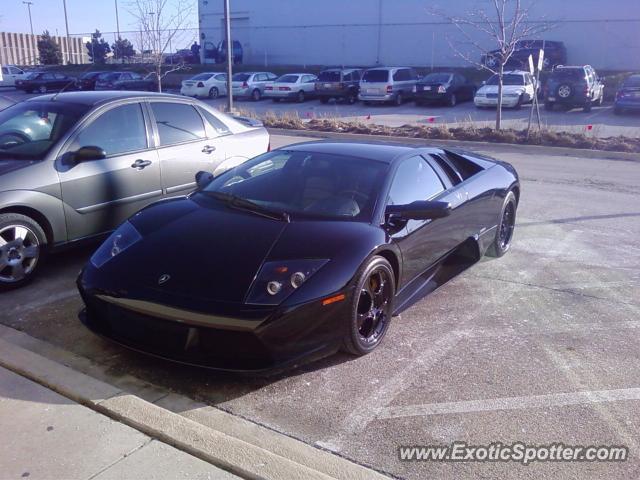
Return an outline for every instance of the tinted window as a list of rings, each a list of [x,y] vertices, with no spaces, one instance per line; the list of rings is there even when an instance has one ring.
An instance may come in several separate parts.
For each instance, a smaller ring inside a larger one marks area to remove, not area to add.
[[[233,81],[237,81],[242,82],[246,81],[250,78],[251,74],[243,73],[237,73],[239,74],[234,74],[232,78]]]
[[[405,160],[401,163],[396,172],[389,194],[388,204],[403,205],[422,200],[428,200],[445,189],[440,179],[431,167],[422,157],[417,156]]]
[[[202,119],[195,109],[191,105],[175,103],[156,102],[152,102],[151,106],[155,119],[158,131],[161,146],[171,145],[184,142],[197,140],[205,137],[205,131]]]
[[[579,80],[585,78],[585,73],[583,69],[578,69],[574,68],[574,69],[563,68],[561,69],[556,69],[553,73],[553,78]]]
[[[74,141],[71,149],[74,150],[84,146],[96,146],[102,148],[109,156],[146,149],[147,145],[146,131],[141,108],[139,104],[131,104],[114,108],[104,113],[89,125],[83,128]]]
[[[406,81],[411,79],[410,73],[408,69],[403,69],[396,71],[396,72],[392,78],[396,81]]]
[[[220,74],[215,76],[215,80],[220,81],[226,82],[227,76],[226,78],[226,74]]]
[[[369,70],[365,72],[362,78],[362,82],[388,82],[389,78],[389,71],[387,70],[375,69],[377,70]]]
[[[338,71],[324,71],[320,73],[318,77],[320,82],[340,82],[340,72]]]
[[[2,67],[1,69],[3,74],[9,74],[8,68],[6,67]]]
[[[284,75],[277,79],[278,84],[279,83],[296,83],[298,80],[299,76],[295,75]]]
[[[423,78],[421,81],[427,83],[448,83],[451,78],[451,74],[441,73],[432,73]]]
[[[230,132],[229,128],[219,119],[214,115],[207,110],[199,108],[199,110],[205,118],[208,123],[220,134],[225,134]]]
[[[524,76],[519,74],[507,74],[503,76],[503,85],[516,86],[520,86],[524,85]],[[494,75],[487,81],[487,85],[498,85],[499,76]]]
[[[358,81],[360,78],[361,71],[355,71],[352,73],[354,81]]]

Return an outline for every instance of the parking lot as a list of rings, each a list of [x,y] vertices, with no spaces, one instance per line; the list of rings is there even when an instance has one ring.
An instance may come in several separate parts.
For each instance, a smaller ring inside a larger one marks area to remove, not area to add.
[[[495,146],[481,151],[512,163],[521,174],[522,192],[513,249],[502,259],[483,260],[396,318],[382,346],[369,355],[357,359],[341,354],[273,377],[238,377],[170,363],[130,352],[91,335],[76,319],[81,303],[74,286],[75,277],[95,246],[54,255],[32,286],[0,296],[0,321],[87,361],[73,367],[130,386],[160,404],[168,392],[177,392],[400,478],[637,478],[640,474],[638,429],[640,425],[640,225],[640,162],[559,156],[550,150],[524,154],[515,147]],[[631,459],[624,463],[538,463],[527,466],[511,463],[479,463],[399,462],[398,446],[446,444],[462,440],[474,445],[522,441],[529,444],[602,445],[627,445]],[[291,108],[343,113],[368,111],[389,121],[396,115],[419,117],[419,110],[450,115],[448,108],[322,106],[316,101],[294,106],[264,102],[246,104],[248,108]],[[610,116],[620,122],[637,122],[639,117],[615,117],[604,107],[586,115],[579,110],[547,116],[582,119]],[[273,137],[272,148],[306,140],[300,137]],[[528,108],[510,114],[526,117]],[[476,114],[491,116],[493,112],[481,111]],[[456,108],[473,110],[468,104]]]
[[[352,105],[332,102],[325,105],[314,99],[301,103],[284,102],[276,103],[266,99],[257,102],[241,99],[235,101],[235,108],[242,113],[254,113],[260,116],[270,112],[280,115],[293,114],[303,119],[319,118],[323,117],[391,126],[401,126],[407,124],[415,124],[482,127],[495,125],[495,109],[477,109],[472,102],[460,103],[454,108],[439,105],[427,106],[417,106],[412,102],[408,102],[399,107],[388,105],[376,105],[366,106],[359,102]],[[606,103],[602,106],[596,107],[588,114],[578,108],[567,111],[558,108],[551,112],[545,111],[541,104],[540,111],[543,126],[555,130],[604,137],[617,136],[640,137],[640,115],[636,114],[614,115],[612,104]],[[503,122],[504,128],[522,129],[527,127],[531,109],[531,105],[525,105],[521,110],[503,109]],[[10,89],[0,89],[0,95],[19,101],[36,95]],[[203,100],[224,111],[226,103],[225,97],[214,100]]]

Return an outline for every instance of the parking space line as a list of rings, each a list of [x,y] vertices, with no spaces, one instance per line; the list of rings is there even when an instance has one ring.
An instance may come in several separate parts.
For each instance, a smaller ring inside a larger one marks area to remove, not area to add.
[[[636,400],[640,400],[640,388],[591,391],[584,391],[527,396],[495,398],[491,399],[459,401],[416,405],[386,407],[378,409],[376,417],[377,420],[411,417],[420,417],[447,414],[459,414],[508,410],[522,410],[538,408],[558,407],[576,405],[584,405],[596,403]]]

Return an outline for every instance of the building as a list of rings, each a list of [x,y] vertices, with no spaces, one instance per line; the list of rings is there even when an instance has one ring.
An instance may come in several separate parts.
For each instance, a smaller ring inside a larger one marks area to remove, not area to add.
[[[35,65],[39,63],[38,57],[39,55],[37,45],[40,36],[22,33],[16,33],[0,32],[0,64],[5,65]],[[88,39],[58,36],[52,36],[53,40],[61,47],[63,62],[68,63],[80,64],[89,63],[89,59],[85,43]]]
[[[447,14],[460,16],[484,6],[491,8],[488,0],[329,0],[231,0],[232,38],[243,43],[244,63],[259,65],[349,65],[402,64],[414,66],[459,66],[468,65],[450,48],[463,49],[462,37],[453,25],[434,12],[446,10]],[[530,0],[533,5],[530,19],[534,22],[549,22],[552,27],[541,38],[563,41],[567,46],[569,63],[590,64],[599,69],[628,70],[640,68],[640,0]],[[219,0],[198,0],[200,36],[203,55],[224,37],[223,2]],[[494,43],[478,34],[474,39],[488,48]],[[467,46],[469,54],[476,58],[480,55]]]

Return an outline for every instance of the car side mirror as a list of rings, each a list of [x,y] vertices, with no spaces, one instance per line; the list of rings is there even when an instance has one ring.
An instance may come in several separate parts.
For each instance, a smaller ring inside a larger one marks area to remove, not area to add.
[[[107,154],[106,154],[105,150],[100,147],[94,146],[84,146],[79,149],[73,154],[72,158],[75,163],[80,163],[86,161],[98,160],[106,158]]]
[[[391,217],[406,220],[429,220],[446,217],[451,214],[451,206],[449,202],[435,201],[416,201],[409,204],[401,205],[389,205],[386,207],[385,214]]]
[[[206,171],[198,171],[195,176],[196,184],[198,189],[203,189],[213,181],[214,177],[215,176],[211,173]]]

